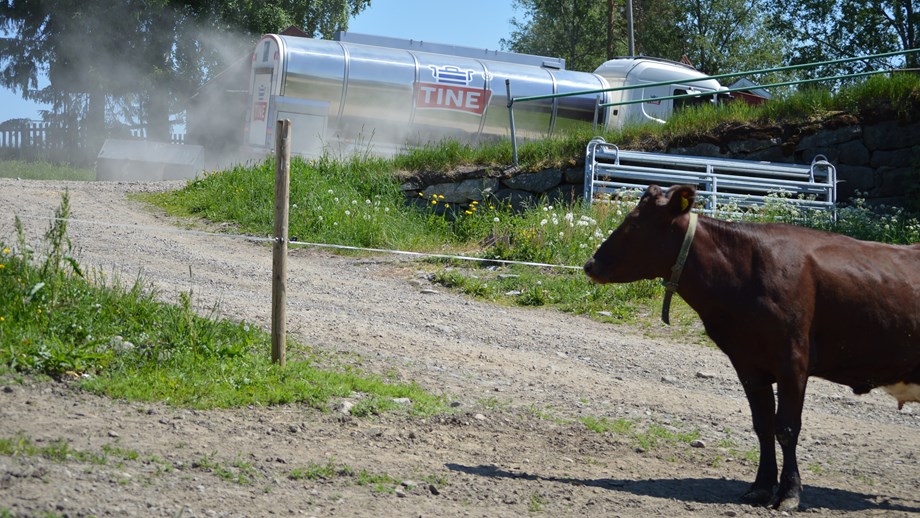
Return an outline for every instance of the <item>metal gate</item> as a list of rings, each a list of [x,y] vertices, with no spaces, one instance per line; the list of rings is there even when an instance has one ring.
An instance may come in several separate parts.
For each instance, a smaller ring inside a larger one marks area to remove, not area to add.
[[[809,166],[762,161],[754,161],[619,150],[617,146],[596,137],[590,141],[586,150],[584,199],[589,202],[608,200],[614,195],[627,190],[644,190],[650,183],[665,187],[678,184],[696,185],[698,197],[706,203],[703,212],[710,214],[722,211],[718,208],[728,205],[744,208],[765,204],[770,195],[780,195],[786,201],[802,208],[828,210],[836,210],[836,168],[822,155],[817,155]]]

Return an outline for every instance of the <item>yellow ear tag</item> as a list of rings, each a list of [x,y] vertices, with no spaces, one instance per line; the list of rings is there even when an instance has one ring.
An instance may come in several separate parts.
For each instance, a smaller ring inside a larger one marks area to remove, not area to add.
[[[687,209],[689,205],[689,201],[686,196],[682,196],[681,201],[681,206],[682,210],[687,210]]]

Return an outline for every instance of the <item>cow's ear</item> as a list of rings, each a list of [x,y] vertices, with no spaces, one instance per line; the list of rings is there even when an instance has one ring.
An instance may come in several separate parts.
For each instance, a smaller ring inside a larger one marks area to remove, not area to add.
[[[661,196],[663,193],[660,187],[656,185],[652,184],[647,187],[647,189],[641,199],[655,199]]]
[[[675,215],[687,212],[692,208],[695,202],[696,191],[693,186],[685,185],[681,185],[670,188],[668,194],[668,206]]]

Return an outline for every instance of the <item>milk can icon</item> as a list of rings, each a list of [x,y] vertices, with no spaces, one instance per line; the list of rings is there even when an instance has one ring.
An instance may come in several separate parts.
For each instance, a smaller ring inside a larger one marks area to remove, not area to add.
[[[477,72],[470,69],[461,69],[456,66],[447,66],[439,67],[432,65],[428,67],[432,72],[434,77],[437,82],[442,84],[467,85],[471,82],[472,78]]]

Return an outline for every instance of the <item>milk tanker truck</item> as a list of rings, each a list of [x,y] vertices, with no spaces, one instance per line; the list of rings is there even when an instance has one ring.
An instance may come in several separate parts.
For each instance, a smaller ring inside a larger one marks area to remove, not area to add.
[[[609,92],[577,95],[514,104],[516,138],[533,139],[558,134],[571,127],[596,121],[600,129],[611,129],[636,121],[663,121],[676,110],[692,102],[714,102],[722,86],[714,79],[692,81],[706,76],[682,63],[647,57],[627,57],[608,60],[591,73],[566,70],[562,59],[344,32],[337,33],[332,41],[280,34],[264,35],[252,53],[248,111],[243,140],[251,153],[267,153],[274,149],[275,120],[292,120],[292,152],[309,158],[328,153],[339,155],[362,153],[386,156],[448,138],[473,145],[510,137],[508,90],[513,98],[603,89],[612,87],[687,80],[682,83]],[[642,99],[648,102],[604,107],[595,114],[597,103],[614,103]],[[683,100],[657,99],[687,93],[697,93],[701,96]]]

